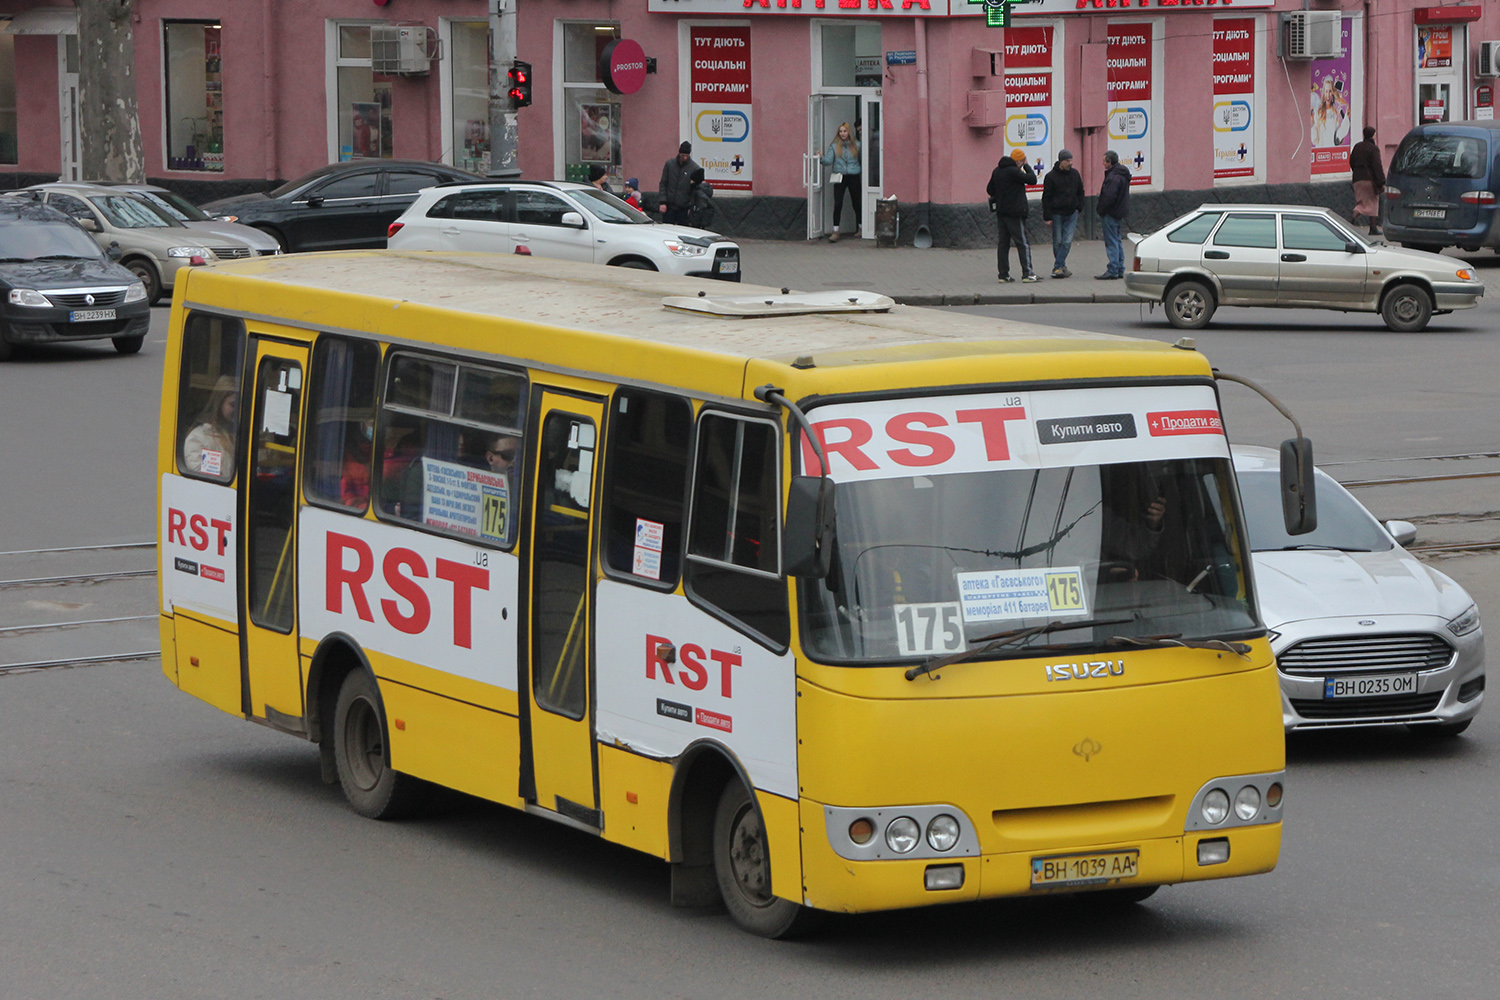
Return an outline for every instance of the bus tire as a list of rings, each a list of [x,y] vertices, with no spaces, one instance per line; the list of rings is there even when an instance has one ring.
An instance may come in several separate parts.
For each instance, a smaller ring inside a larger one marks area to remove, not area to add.
[[[1151,885],[1098,891],[1086,894],[1097,906],[1125,908],[1143,902],[1156,894],[1161,886]]]
[[[339,782],[352,809],[360,815],[374,819],[394,819],[409,815],[421,805],[427,790],[424,782],[392,769],[383,707],[374,678],[364,669],[356,669],[347,675],[339,691],[334,718],[334,750]]]
[[[771,892],[771,875],[768,843],[760,813],[749,790],[739,780],[728,782],[720,796],[715,815],[713,861],[720,892],[730,915],[741,928],[758,936],[774,939],[792,936],[808,927],[811,911],[795,902],[775,897]]]

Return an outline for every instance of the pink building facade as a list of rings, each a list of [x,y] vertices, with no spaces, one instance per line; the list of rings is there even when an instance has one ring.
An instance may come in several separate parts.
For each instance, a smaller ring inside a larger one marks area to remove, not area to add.
[[[1102,153],[1114,148],[1134,173],[1133,222],[1142,227],[1204,200],[1308,202],[1348,208],[1347,153],[1365,124],[1376,126],[1386,162],[1409,127],[1422,121],[1490,118],[1499,81],[1481,49],[1500,36],[1500,3],[1363,0],[1037,0],[1014,4],[1011,28],[987,28],[983,6],[956,0],[518,0],[518,54],[533,65],[533,105],[516,112],[522,173],[527,178],[570,178],[602,165],[618,182],[636,176],[649,197],[666,160],[686,138],[717,191],[722,229],[743,235],[807,238],[828,231],[832,195],[822,155],[839,124],[848,122],[861,146],[863,232],[870,236],[876,200],[897,198],[906,239],[924,221],[937,245],[971,245],[991,238],[983,188],[996,159],[1020,148],[1042,174],[1066,147],[1091,191],[1098,189]],[[269,186],[335,160],[364,156],[440,160],[484,173],[488,168],[487,0],[135,0],[135,70],[148,176],[199,200]],[[0,0],[0,110],[0,186],[78,175],[76,14],[62,0]],[[605,80],[600,58],[639,45],[649,71]]]

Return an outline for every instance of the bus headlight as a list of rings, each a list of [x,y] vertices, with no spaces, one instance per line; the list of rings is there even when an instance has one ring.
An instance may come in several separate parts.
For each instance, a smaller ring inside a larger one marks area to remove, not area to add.
[[[1207,824],[1216,826],[1221,823],[1227,818],[1230,807],[1230,801],[1228,795],[1222,789],[1214,788],[1203,797],[1200,807],[1200,811],[1203,819]]]
[[[917,823],[909,817],[901,816],[891,821],[886,830],[885,837],[888,847],[893,851],[899,854],[905,854],[914,850],[920,841],[921,831]]]
[[[1261,804],[1261,793],[1254,785],[1246,785],[1240,789],[1235,798],[1234,809],[1236,816],[1243,821],[1253,820],[1259,813]]]
[[[926,835],[927,842],[935,851],[944,852],[951,850],[958,840],[960,835],[960,827],[957,820],[953,816],[946,814],[940,814],[932,819],[927,826]]]

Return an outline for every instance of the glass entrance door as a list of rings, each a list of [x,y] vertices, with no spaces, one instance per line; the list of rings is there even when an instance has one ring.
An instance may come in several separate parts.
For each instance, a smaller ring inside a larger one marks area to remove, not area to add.
[[[862,174],[861,227],[863,237],[873,239],[875,230],[874,223],[875,204],[883,195],[882,97],[878,92],[872,95],[865,95],[861,97],[862,109],[861,119],[863,135],[861,141]]]
[[[1418,26],[1416,30],[1415,79],[1417,88],[1416,125],[1463,120],[1467,117],[1465,80],[1466,76],[1467,28],[1463,24]]]

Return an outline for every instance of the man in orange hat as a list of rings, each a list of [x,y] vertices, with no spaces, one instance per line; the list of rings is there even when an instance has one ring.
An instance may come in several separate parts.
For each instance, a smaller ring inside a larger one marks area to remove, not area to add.
[[[1015,244],[1023,275],[1021,281],[1031,283],[1039,280],[1033,269],[1031,252],[1026,233],[1025,221],[1029,211],[1027,186],[1036,184],[1037,179],[1024,150],[1017,148],[1010,156],[1001,158],[993,172],[987,187],[991,210],[996,213],[998,234],[997,255],[997,274],[999,282],[1012,282],[1016,280],[1010,275],[1009,254],[1011,245]]]

